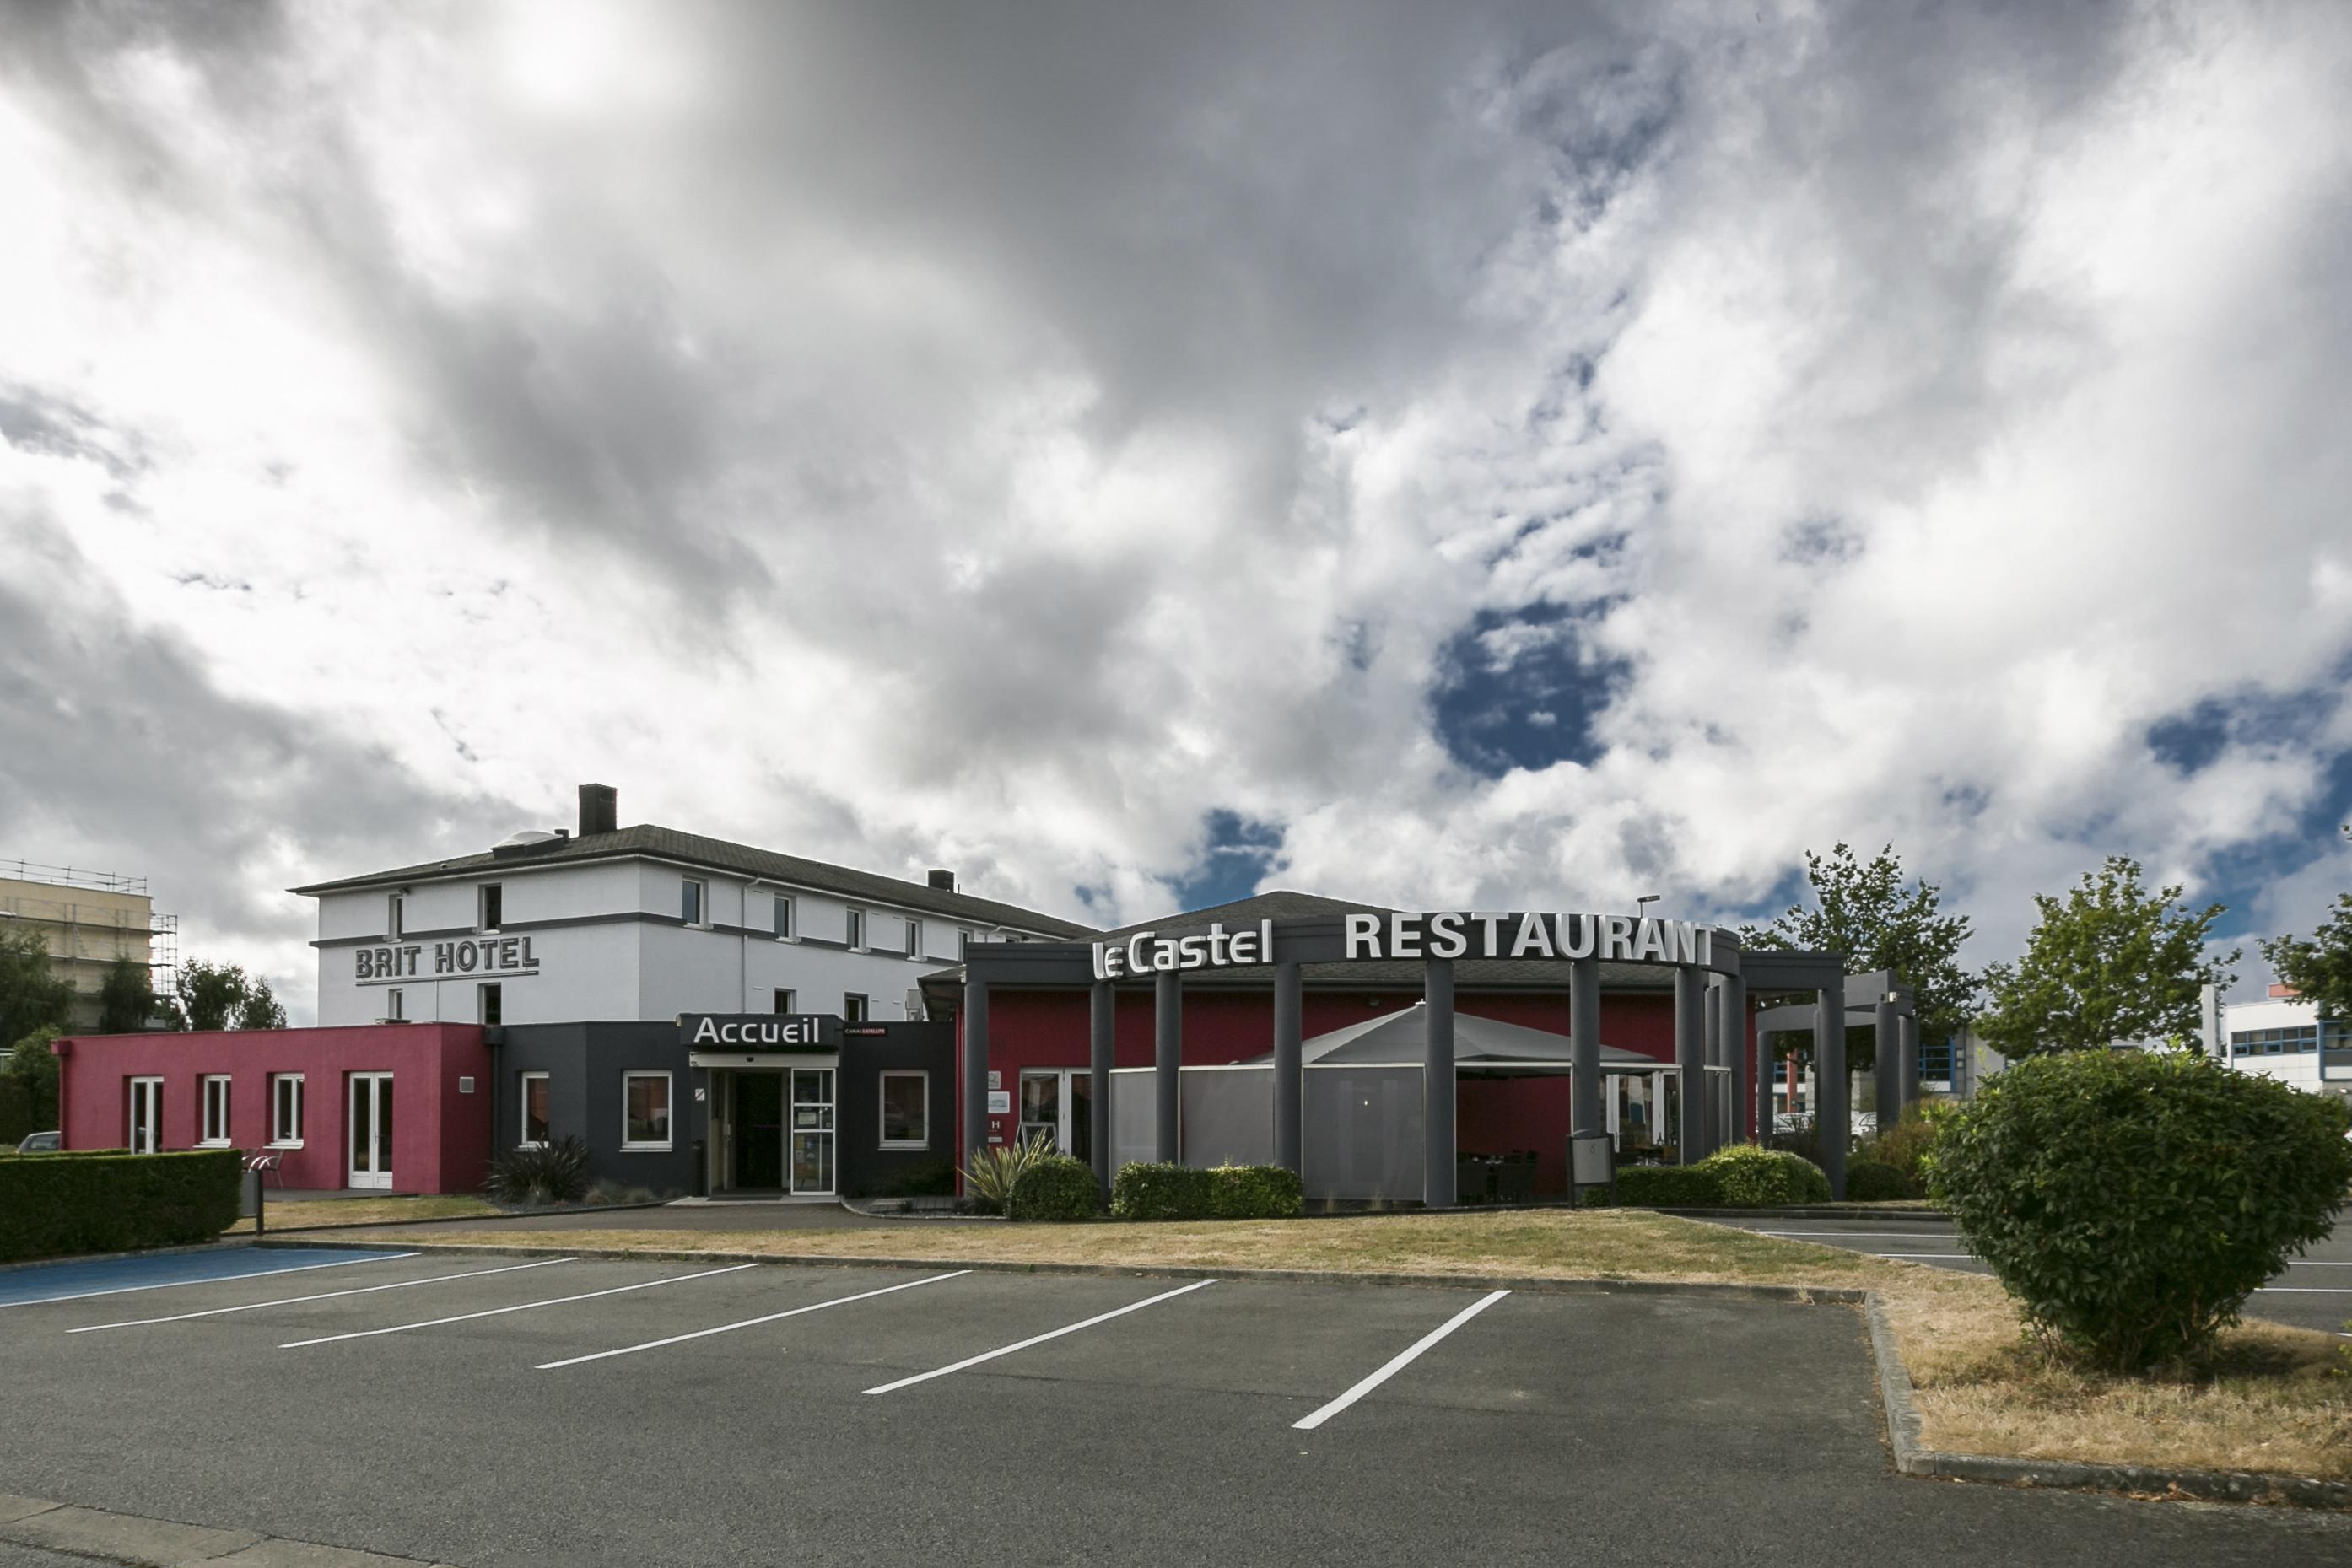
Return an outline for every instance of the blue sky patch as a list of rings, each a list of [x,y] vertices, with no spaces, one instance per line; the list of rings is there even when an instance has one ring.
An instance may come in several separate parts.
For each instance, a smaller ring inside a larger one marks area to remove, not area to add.
[[[1605,602],[1579,610],[1547,602],[1514,612],[1484,611],[1441,649],[1432,699],[1435,731],[1455,763],[1485,777],[1499,777],[1516,768],[1540,769],[1563,760],[1591,766],[1605,749],[1594,735],[1594,723],[1629,679],[1632,666],[1625,660],[1594,655],[1586,642],[1584,625],[1606,608]]]

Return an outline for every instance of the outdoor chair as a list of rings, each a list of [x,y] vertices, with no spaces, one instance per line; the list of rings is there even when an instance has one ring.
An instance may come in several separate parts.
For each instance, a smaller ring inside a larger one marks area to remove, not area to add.
[[[274,1181],[282,1190],[284,1186],[283,1166],[284,1150],[261,1150],[248,1154],[245,1160],[246,1168],[259,1175],[265,1186]]]

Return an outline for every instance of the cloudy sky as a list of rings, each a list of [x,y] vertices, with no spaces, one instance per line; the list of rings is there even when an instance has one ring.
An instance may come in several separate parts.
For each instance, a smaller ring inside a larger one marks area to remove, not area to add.
[[[2338,5],[1209,6],[170,4],[0,11],[0,856],[144,873],[192,951],[265,970],[308,1016],[311,909],[288,885],[482,847],[518,826],[568,823],[577,782],[617,785],[623,815],[903,874],[953,865],[973,890],[1105,924],[1276,884],[1430,907],[1610,907],[1653,891],[1678,915],[1749,916],[1786,902],[1805,848],[1889,841],[1979,922],[1976,962],[2013,955],[2032,904],[2112,852],[2231,904],[2230,930],[2305,927],[2352,878],[2352,9]]]

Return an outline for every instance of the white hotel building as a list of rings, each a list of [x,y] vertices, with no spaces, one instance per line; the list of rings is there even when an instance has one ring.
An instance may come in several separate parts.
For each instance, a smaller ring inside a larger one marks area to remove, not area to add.
[[[2231,1004],[2226,1008],[2227,1061],[2240,1070],[2273,1077],[2305,1090],[2342,1094],[2352,1092],[2352,1020],[2321,1019],[2314,1003],[2274,984],[2268,1000]]]
[[[947,871],[917,883],[648,825],[619,828],[612,788],[582,785],[578,831],[523,831],[481,853],[295,888],[319,901],[319,1025],[331,1027],[388,1021],[499,1024],[671,1019],[683,1011],[801,1012],[880,1022],[923,1018],[919,977],[957,962],[970,943],[1073,939],[1095,934],[1081,925],[957,892]]]

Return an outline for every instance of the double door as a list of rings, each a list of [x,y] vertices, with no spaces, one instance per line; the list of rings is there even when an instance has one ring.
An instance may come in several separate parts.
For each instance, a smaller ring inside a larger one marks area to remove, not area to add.
[[[835,1071],[797,1068],[789,1070],[745,1070],[716,1073],[717,1119],[724,1131],[719,1170],[725,1188],[747,1192],[786,1192],[795,1195],[832,1195],[835,1190]]]
[[[389,1072],[355,1072],[348,1075],[348,1129],[347,1185],[352,1187],[389,1189],[393,1184],[392,1145],[394,1103],[394,1075]]]
[[[1091,1161],[1091,1073],[1086,1070],[1024,1070],[1020,1082],[1020,1139],[1025,1143],[1044,1136],[1053,1150],[1084,1161]]]

